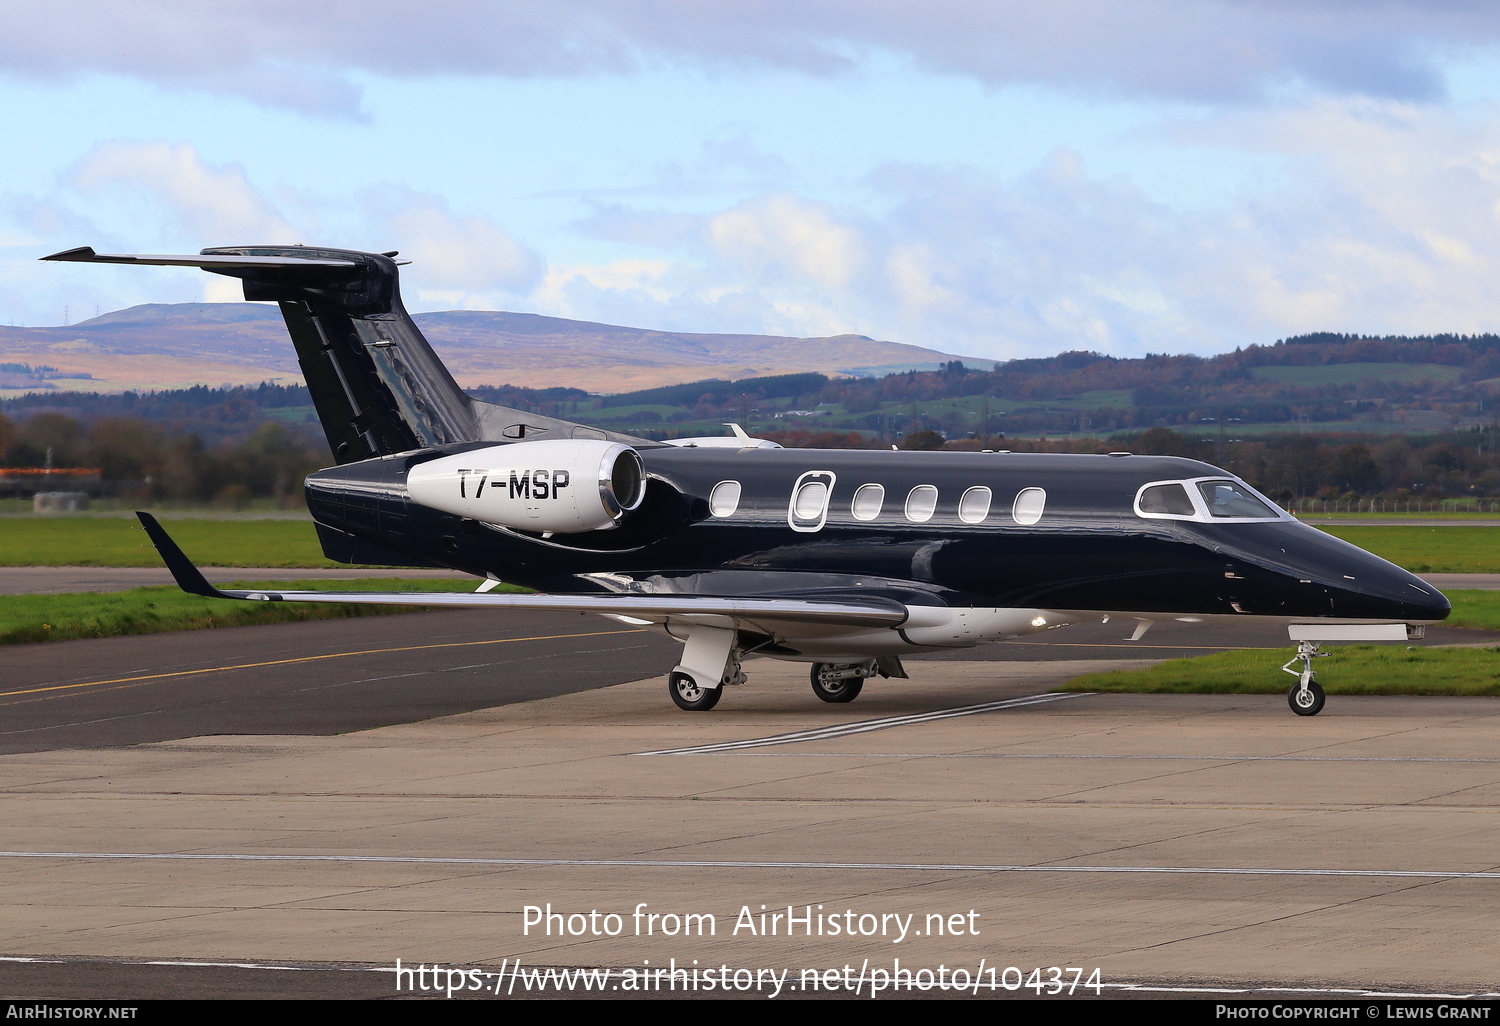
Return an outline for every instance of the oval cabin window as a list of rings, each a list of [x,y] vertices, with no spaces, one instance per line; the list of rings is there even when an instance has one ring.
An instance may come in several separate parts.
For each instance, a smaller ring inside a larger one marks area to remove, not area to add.
[[[905,508],[905,515],[908,520],[915,522],[925,522],[931,519],[935,512],[938,499],[938,489],[930,485],[919,485],[912,489],[907,498]]]
[[[737,481],[722,481],[713,488],[709,500],[709,506],[711,514],[716,517],[729,517],[736,512],[742,493],[741,483]]]
[[[1040,488],[1027,488],[1017,494],[1013,507],[1013,518],[1016,523],[1024,525],[1035,525],[1041,518],[1045,509],[1046,499],[1046,492]]]
[[[794,505],[795,516],[800,520],[816,520],[821,516],[828,499],[828,487],[823,481],[810,481],[801,485],[796,494]]]
[[[851,514],[856,520],[869,521],[876,519],[882,510],[885,493],[884,487],[879,484],[865,484],[855,491],[851,506]]]
[[[959,501],[958,514],[961,521],[968,524],[982,523],[987,517],[992,503],[992,491],[987,487],[979,486],[970,488],[964,492]]]

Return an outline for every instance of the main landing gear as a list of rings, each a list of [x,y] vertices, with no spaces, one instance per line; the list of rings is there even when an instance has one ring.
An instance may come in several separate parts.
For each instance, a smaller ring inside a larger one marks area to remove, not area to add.
[[[673,703],[683,711],[709,711],[718,704],[726,688],[744,684],[743,659],[770,644],[770,639],[756,639],[760,643],[745,647],[745,640],[734,629],[696,624],[687,637],[681,661],[668,675],[668,690]],[[838,663],[821,662],[812,664],[810,677],[814,693],[824,702],[839,704],[851,702],[860,694],[865,680],[873,676],[904,679],[908,677],[898,656],[886,655],[858,662]]]
[[[878,673],[878,663],[873,660],[868,662],[846,664],[816,663],[812,665],[810,674],[812,689],[820,700],[830,703],[850,703],[860,694],[865,679]]]
[[[1298,682],[1288,691],[1288,703],[1293,712],[1302,716],[1315,716],[1323,709],[1326,697],[1323,688],[1315,682],[1315,672],[1312,668],[1312,659],[1326,656],[1331,653],[1319,652],[1317,643],[1303,640],[1299,644],[1297,654],[1282,667],[1283,671],[1299,678]],[[1301,661],[1301,670],[1292,669],[1293,664]]]
[[[672,672],[669,677],[669,694],[676,705],[686,711],[707,711],[715,708],[723,693],[723,687],[707,688],[700,686],[691,675],[681,672]]]

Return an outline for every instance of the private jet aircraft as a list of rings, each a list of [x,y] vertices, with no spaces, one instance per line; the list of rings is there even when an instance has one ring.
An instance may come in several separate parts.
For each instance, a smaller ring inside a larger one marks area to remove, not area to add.
[[[306,479],[306,499],[326,556],[347,563],[447,567],[486,579],[474,593],[422,595],[422,604],[583,611],[662,631],[686,643],[669,681],[670,698],[684,710],[711,710],[751,656],[810,662],[812,689],[824,702],[851,702],[871,676],[904,678],[903,654],[964,648],[1101,618],[1135,622],[1134,641],[1156,621],[1267,621],[1285,624],[1299,646],[1288,703],[1298,715],[1315,715],[1325,702],[1311,668],[1320,640],[1404,640],[1448,615],[1449,603],[1437,589],[1386,561],[1295,520],[1239,478],[1200,461],[1154,456],[786,449],[744,434],[661,443],[479,401],[462,392],[406,312],[399,297],[397,255],[295,246],[215,247],[190,256],[106,255],[81,247],[43,260],[196,267],[242,279],[245,300],[278,302],[337,464]],[[192,593],[240,600],[411,604],[410,593],[224,591],[211,587],[152,517],[140,518],[180,585]],[[489,593],[502,580],[536,590],[536,594]]]

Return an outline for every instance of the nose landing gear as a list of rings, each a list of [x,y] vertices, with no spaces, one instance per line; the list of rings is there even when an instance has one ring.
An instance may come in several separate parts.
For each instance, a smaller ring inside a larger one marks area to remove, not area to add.
[[[1288,691],[1288,702],[1292,711],[1298,715],[1305,716],[1317,715],[1324,707],[1326,697],[1323,688],[1315,682],[1315,672],[1312,668],[1312,659],[1326,656],[1331,653],[1319,652],[1317,643],[1304,640],[1299,642],[1297,654],[1282,667],[1283,671],[1299,678],[1298,682]],[[1292,665],[1300,661],[1303,665],[1300,670],[1292,669]]]

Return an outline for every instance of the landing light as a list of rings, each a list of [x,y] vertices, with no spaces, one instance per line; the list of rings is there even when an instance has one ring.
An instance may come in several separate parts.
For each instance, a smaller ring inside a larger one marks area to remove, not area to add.
[[[1031,621],[1031,626],[1038,627],[1046,626],[1047,622],[1044,617],[1038,616]]]

